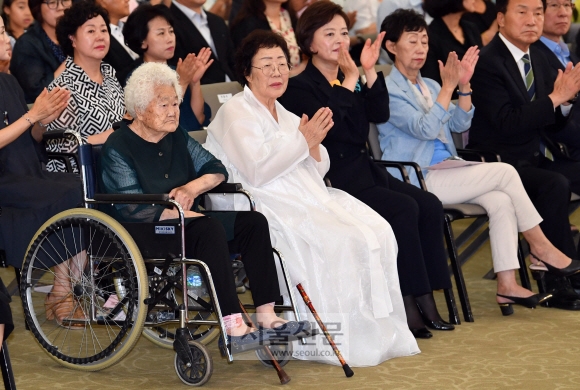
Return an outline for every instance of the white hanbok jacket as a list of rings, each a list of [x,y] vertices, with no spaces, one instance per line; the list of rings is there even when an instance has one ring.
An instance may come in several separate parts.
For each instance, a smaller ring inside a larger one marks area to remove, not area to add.
[[[209,127],[206,148],[224,163],[230,174],[230,182],[239,182],[255,197],[257,209],[269,220],[272,244],[282,252],[289,268],[293,284],[302,284],[323,320],[332,324],[342,353],[351,366],[371,366],[393,357],[410,355],[419,352],[416,342],[408,328],[397,273],[397,247],[394,235],[389,224],[369,207],[343,191],[326,187],[323,178],[330,166],[328,152],[320,145],[321,162],[311,157],[304,137],[298,129],[300,119],[276,102],[277,121],[247,86],[244,91],[231,98],[218,112]],[[317,337],[307,346],[296,345],[294,357],[339,364],[323,337]],[[235,205],[241,209],[247,209],[243,202],[240,198]],[[301,304],[300,311],[311,318],[305,305]]]

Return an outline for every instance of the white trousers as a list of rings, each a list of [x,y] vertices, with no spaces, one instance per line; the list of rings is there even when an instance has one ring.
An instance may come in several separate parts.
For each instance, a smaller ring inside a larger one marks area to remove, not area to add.
[[[527,195],[517,171],[510,165],[503,163],[487,163],[464,167],[429,171],[426,177],[427,188],[441,200],[443,204],[462,203],[478,204],[485,209],[489,218],[490,242],[495,273],[519,268],[517,257],[518,232],[529,230],[539,224],[543,220]]]

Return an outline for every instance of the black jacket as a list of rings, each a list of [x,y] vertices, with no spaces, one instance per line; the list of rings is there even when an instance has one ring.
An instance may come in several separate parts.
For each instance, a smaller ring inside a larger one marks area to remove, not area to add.
[[[117,74],[122,71],[133,63],[133,59],[119,41],[111,35],[110,40],[110,47],[108,52],[103,61],[111,65],[115,70]]]
[[[378,72],[378,77],[372,88],[368,89],[366,85],[362,85],[360,92],[354,92],[339,86],[332,86],[315,66],[310,61],[304,71],[296,77],[290,78],[287,90],[279,100],[284,107],[300,117],[305,113],[310,119],[321,107],[328,107],[332,110],[334,124],[323,141],[323,145],[327,148],[331,162],[330,169],[327,175],[333,187],[343,190],[351,194],[373,187],[377,184],[386,185],[387,181],[387,173],[385,169],[377,165],[371,160],[366,147],[369,130],[369,122],[386,122],[389,117],[389,99],[384,78],[382,72]],[[339,71],[338,79],[344,81],[344,75]]]
[[[470,133],[469,147],[487,150],[500,154],[502,161],[507,162],[517,167],[528,166],[538,166],[540,154],[540,139],[543,133],[557,132],[562,129],[566,121],[558,107],[554,112],[553,103],[548,96],[553,90],[554,79],[550,65],[544,54],[535,46],[529,47],[536,88],[536,99],[531,101],[519,69],[512,55],[498,34],[481,52],[471,84],[473,91],[473,102],[475,112]]]
[[[201,80],[202,84],[225,82],[226,74],[233,81],[237,80],[233,73],[234,65],[234,48],[230,36],[229,31],[223,19],[209,12],[205,11],[207,16],[208,24],[214,43],[217,53],[212,52],[211,59],[215,59],[213,63],[207,70]],[[199,31],[186,15],[173,4],[171,4],[170,11],[174,19],[174,26],[176,37],[176,46],[174,58],[168,62],[175,66],[179,58],[184,58],[190,53],[198,54],[203,47],[210,47]]]
[[[231,36],[234,46],[236,50],[240,47],[242,40],[247,36],[254,30],[262,30],[271,31],[271,27],[265,17],[261,18],[253,15],[250,15],[241,21],[232,26],[231,31]]]
[[[42,28],[39,23],[34,23],[27,32],[20,37],[17,41],[14,48],[10,66],[10,72],[17,79],[25,94],[25,99],[27,104],[33,103],[43,89],[49,85],[54,79],[54,72],[61,64],[52,51],[49,45],[43,37],[43,33]]]

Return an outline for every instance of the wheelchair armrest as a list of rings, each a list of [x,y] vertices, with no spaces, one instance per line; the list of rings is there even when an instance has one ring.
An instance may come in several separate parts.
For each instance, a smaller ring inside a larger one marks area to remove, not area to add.
[[[78,139],[78,133],[72,130],[66,129],[57,129],[55,130],[47,131],[43,133],[43,140],[61,139],[70,136],[72,136]]]
[[[134,203],[165,203],[169,202],[169,194],[94,194],[94,200],[98,202],[115,203],[125,203],[129,204]]]
[[[209,190],[204,193],[235,193],[240,192],[243,188],[241,183],[230,183],[222,182],[212,189]]]

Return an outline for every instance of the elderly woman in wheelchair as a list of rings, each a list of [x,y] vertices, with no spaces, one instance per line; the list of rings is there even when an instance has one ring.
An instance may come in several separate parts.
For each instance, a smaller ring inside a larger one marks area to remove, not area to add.
[[[102,149],[100,178],[104,192],[114,194],[148,193],[152,194],[167,193],[183,208],[186,219],[185,238],[185,256],[199,259],[207,264],[211,272],[230,342],[241,350],[251,349],[267,343],[270,337],[284,333],[292,339],[303,335],[308,329],[308,322],[288,322],[274,314],[274,303],[280,296],[267,222],[262,214],[255,212],[212,212],[198,213],[198,197],[227,179],[227,171],[220,162],[190,137],[179,125],[179,109],[181,90],[176,73],[164,64],[147,63],[136,70],[129,79],[125,91],[127,110],[134,119],[131,123],[123,122],[121,126],[107,141]],[[250,329],[242,319],[231,268],[230,251],[241,253],[248,277],[252,284],[252,293],[256,310],[257,324],[264,329]],[[114,210],[115,217],[120,221],[131,222],[153,222],[170,220],[178,218],[178,211],[161,206],[139,205],[117,205]]]

